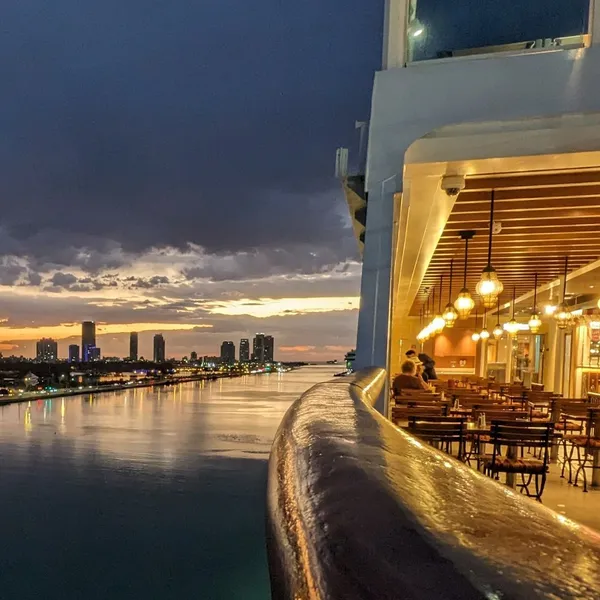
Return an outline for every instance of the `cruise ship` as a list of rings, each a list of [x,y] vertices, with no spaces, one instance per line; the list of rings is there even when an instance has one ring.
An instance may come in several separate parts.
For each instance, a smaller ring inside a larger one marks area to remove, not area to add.
[[[587,492],[600,486],[600,160],[600,1],[500,3],[487,0],[442,2],[386,0],[382,69],[375,74],[370,115],[365,169],[348,173],[348,151],[338,150],[337,165],[363,262],[358,332],[353,374],[312,388],[294,404],[282,422],[271,453],[268,486],[268,545],[273,599],[334,599],[599,598],[600,586],[600,498]]]

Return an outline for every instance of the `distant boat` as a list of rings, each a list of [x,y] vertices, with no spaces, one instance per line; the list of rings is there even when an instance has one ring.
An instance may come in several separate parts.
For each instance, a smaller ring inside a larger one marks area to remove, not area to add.
[[[333,359],[335,360],[329,360],[328,359],[327,364],[332,364],[330,365],[337,364],[337,359]]]

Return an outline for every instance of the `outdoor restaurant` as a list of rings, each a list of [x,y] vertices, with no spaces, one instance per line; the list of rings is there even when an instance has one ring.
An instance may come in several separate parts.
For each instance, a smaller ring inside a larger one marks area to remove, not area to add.
[[[397,337],[391,337],[390,416],[394,423],[486,474],[541,502],[551,495],[551,506],[558,510],[566,505],[565,494],[589,492],[600,485],[600,398],[600,243],[595,232],[600,224],[600,170],[525,173],[465,177],[463,189],[457,195],[408,312],[396,324]],[[433,376],[422,389],[408,389],[392,384],[400,372],[408,372],[406,358],[416,352],[417,372],[422,372],[428,359],[435,361]],[[578,520],[593,524],[592,507],[599,499],[583,502],[576,498]]]

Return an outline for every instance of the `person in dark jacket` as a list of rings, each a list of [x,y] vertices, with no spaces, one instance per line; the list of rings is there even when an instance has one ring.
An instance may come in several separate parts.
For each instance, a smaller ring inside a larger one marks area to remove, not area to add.
[[[435,369],[435,361],[431,357],[424,353],[419,353],[418,358],[423,364],[423,370],[426,375],[428,380],[434,380],[438,379]]]

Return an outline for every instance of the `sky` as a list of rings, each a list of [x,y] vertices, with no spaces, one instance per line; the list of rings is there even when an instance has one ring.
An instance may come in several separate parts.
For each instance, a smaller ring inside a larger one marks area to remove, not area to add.
[[[103,356],[127,355],[129,331],[140,331],[140,354],[150,355],[152,334],[164,332],[169,356],[217,354],[222,340],[238,341],[259,331],[275,335],[277,357],[281,360],[338,358],[355,345],[360,274],[359,258],[340,184],[332,177],[337,146],[356,147],[355,121],[368,118],[373,74],[380,66],[383,3],[369,0],[324,0],[243,2],[230,0],[87,0],[4,0],[0,5],[0,80],[4,82],[0,107],[0,322],[0,350],[5,354],[33,356],[35,340],[47,335],[59,340],[59,354],[64,357],[69,343],[78,343],[81,320],[96,320]]]

